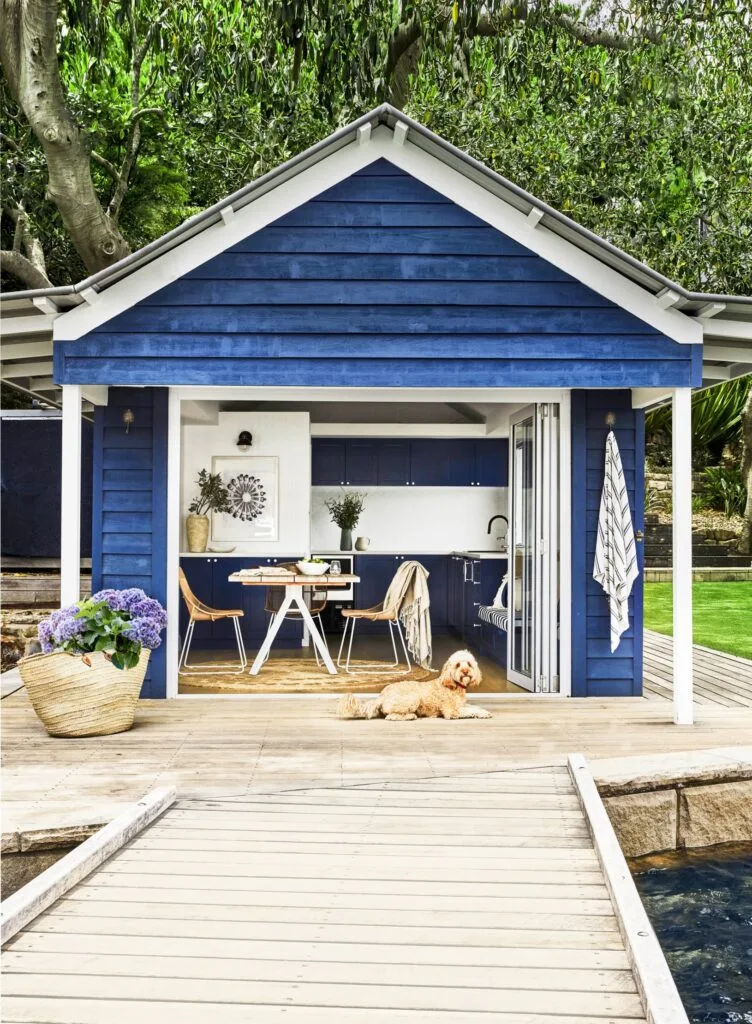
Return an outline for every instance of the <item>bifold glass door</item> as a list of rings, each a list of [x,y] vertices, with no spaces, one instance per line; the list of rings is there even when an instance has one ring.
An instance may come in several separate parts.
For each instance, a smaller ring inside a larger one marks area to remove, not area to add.
[[[513,415],[510,421],[511,548],[510,553],[508,659],[507,674],[510,681],[532,692],[558,692],[559,517],[558,512],[559,475],[559,412],[557,404],[541,403],[524,409]]]

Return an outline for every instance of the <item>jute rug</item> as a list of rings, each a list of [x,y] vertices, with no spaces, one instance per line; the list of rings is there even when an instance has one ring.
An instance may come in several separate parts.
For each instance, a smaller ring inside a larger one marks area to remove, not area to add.
[[[408,672],[403,669],[388,672],[385,663],[351,660],[351,669],[358,674],[349,675],[341,668],[336,675],[330,675],[324,667],[318,668],[314,660],[300,659],[271,658],[261,669],[257,676],[251,676],[247,670],[242,674],[205,675],[181,673],[179,679],[179,692],[184,693],[199,693],[274,694],[287,693],[318,694],[322,693],[335,694],[351,692],[378,692],[390,682],[407,679],[421,681],[433,678],[439,674],[439,669],[428,670],[415,666]]]

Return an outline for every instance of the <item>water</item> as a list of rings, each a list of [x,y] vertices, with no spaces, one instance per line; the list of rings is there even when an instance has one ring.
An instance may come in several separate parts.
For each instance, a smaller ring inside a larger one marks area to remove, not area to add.
[[[636,884],[665,953],[689,1017],[693,1024],[752,1024],[752,844],[730,844],[708,850],[643,858],[632,865]]]

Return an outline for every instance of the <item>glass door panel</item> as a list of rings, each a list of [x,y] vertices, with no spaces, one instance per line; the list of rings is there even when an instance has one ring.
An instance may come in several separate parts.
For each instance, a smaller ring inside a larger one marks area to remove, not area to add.
[[[510,419],[511,538],[509,596],[508,679],[525,689],[538,692],[556,692],[558,688],[558,650],[559,524],[558,520],[559,462],[558,405],[538,404],[521,410]]]
[[[536,591],[535,584],[535,510],[536,426],[535,407],[529,407],[513,420],[510,433],[512,506],[511,527],[512,543],[511,547],[509,599],[509,656],[508,674],[509,680],[529,690],[534,690],[534,615]]]

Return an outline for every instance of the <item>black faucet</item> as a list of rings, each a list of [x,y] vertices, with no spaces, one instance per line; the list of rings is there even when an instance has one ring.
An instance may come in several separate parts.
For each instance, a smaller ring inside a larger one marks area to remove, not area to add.
[[[506,524],[508,529],[509,525],[509,521],[507,517],[501,514],[497,514],[492,517],[489,521],[487,530],[487,534],[490,535],[491,531],[492,525],[496,519],[502,519]]]
[[[493,523],[498,519],[502,519],[506,523],[507,529],[507,534],[509,527],[509,521],[507,517],[501,514],[497,514],[492,517],[489,521],[487,530],[487,534],[490,535]],[[496,538],[501,541],[505,538]]]

